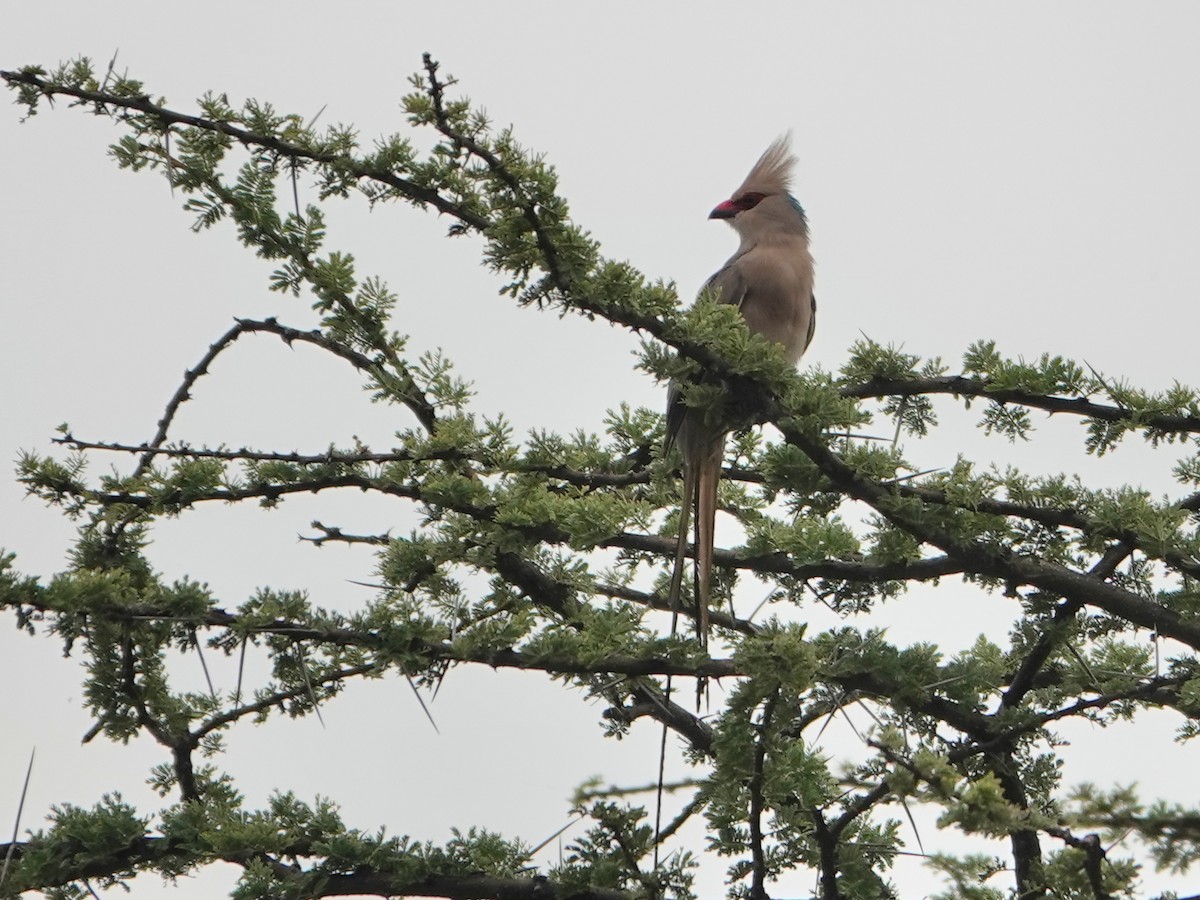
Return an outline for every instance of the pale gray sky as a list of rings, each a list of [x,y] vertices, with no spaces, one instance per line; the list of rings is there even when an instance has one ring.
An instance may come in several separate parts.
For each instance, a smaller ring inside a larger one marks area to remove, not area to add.
[[[1149,388],[1200,382],[1195,350],[1200,290],[1200,6],[1187,2],[662,4],[212,2],[196,8],[135,1],[113,6],[70,0],[53,4],[8,4],[0,14],[0,69],[88,54],[103,66],[119,47],[119,64],[183,111],[206,89],[270,101],[282,110],[356,125],[363,136],[407,130],[398,103],[428,49],[465,92],[557,166],[574,215],[612,255],[677,283],[686,299],[735,247],[732,234],[706,217],[773,137],[790,128],[799,160],[796,192],[809,213],[818,265],[819,328],[804,364],[836,368],[859,333],[954,362],[973,339],[994,338],[1006,354],[1062,353]],[[80,437],[145,441],[182,374],[237,315],[311,324],[307,303],[267,293],[268,266],[248,255],[225,225],[198,236],[160,178],[119,171],[104,151],[120,132],[107,121],[59,107],[21,126],[15,106],[0,115],[0,403],[0,457],[46,448],[55,426],[66,420]],[[633,784],[651,777],[657,737],[646,728],[623,743],[601,740],[594,709],[534,676],[458,671],[435,706],[442,736],[433,734],[401,681],[359,685],[316,720],[236,729],[223,760],[255,803],[277,786],[334,796],[351,824],[442,840],[451,825],[481,824],[537,842],[563,824],[564,797],[589,772]],[[663,390],[633,368],[638,337],[604,324],[516,309],[478,262],[478,241],[443,239],[447,222],[403,206],[373,212],[356,200],[332,208],[329,246],[355,252],[361,273],[381,274],[402,296],[396,326],[419,348],[442,347],[478,389],[477,411],[507,413],[519,429],[595,430],[618,402],[660,407]],[[407,530],[413,517],[397,504],[334,496],[289,500],[280,511],[206,508],[160,528],[149,554],[164,574],[205,579],[231,607],[260,585],[308,589],[319,605],[353,610],[368,597],[347,579],[370,580],[370,554],[297,543],[312,517],[356,531]],[[312,451],[359,436],[380,448],[407,421],[368,403],[354,375],[310,353],[260,338],[222,357],[177,421],[176,439]],[[156,807],[141,781],[158,748],[78,744],[89,724],[79,702],[79,669],[54,646],[0,628],[0,677],[10,688],[0,718],[0,822],[11,820],[29,747],[40,753],[24,821],[35,826],[53,802],[90,804],[115,787],[148,810]],[[892,640],[934,639],[965,647],[981,629],[1002,641],[1011,610],[948,584],[892,611]],[[960,449],[1046,471],[1079,468],[1079,430],[1065,424],[1018,448],[979,439],[972,416],[947,412],[942,433],[912,454],[924,465],[946,465]],[[0,478],[0,542],[31,575],[59,571],[72,527]],[[1157,772],[1144,773],[1145,749],[1115,733],[1073,776],[1175,784],[1179,801],[1179,768],[1197,764],[1193,747],[1156,746]],[[1134,447],[1082,466],[1091,478],[1170,490],[1165,459]],[[927,885],[906,860],[897,869],[901,885]],[[159,885],[145,880],[137,896],[155,896]]]

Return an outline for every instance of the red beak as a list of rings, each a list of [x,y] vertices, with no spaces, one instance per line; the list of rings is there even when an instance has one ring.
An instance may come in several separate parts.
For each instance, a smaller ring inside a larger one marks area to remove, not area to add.
[[[728,219],[732,218],[740,211],[737,205],[731,200],[726,200],[721,203],[710,212],[709,219]]]

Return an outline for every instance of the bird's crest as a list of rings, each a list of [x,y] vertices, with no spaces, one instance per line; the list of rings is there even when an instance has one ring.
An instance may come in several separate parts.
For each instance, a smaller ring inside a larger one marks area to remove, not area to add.
[[[790,133],[781,136],[772,143],[759,159],[733,196],[737,197],[752,192],[766,195],[787,194],[791,185],[792,169],[796,161],[790,150]]]

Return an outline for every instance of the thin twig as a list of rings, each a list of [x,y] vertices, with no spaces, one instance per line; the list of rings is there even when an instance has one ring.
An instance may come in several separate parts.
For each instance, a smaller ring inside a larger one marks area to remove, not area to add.
[[[0,869],[0,888],[4,885],[15,849],[17,845],[17,838],[19,834],[24,805],[27,798],[36,751],[36,748],[32,748],[18,804],[14,825],[12,839],[6,852],[3,865]]]

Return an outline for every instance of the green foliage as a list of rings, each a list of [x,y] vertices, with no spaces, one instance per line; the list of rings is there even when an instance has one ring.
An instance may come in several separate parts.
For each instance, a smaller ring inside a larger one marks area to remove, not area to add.
[[[1006,866],[998,857],[990,857],[980,854],[970,854],[959,857],[942,854],[932,854],[929,860],[932,867],[947,876],[953,888],[951,892],[935,895],[934,900],[1005,900],[1007,893],[994,887],[986,886],[986,882],[1005,870]]]
[[[117,742],[150,735],[164,753],[148,782],[173,805],[146,815],[111,796],[90,810],[56,807],[49,828],[16,845],[4,896],[28,889],[68,898],[151,871],[169,879],[222,859],[242,868],[234,897],[261,898],[345,893],[471,895],[485,876],[497,897],[619,891],[630,897],[692,897],[700,854],[679,845],[674,829],[703,814],[709,850],[728,864],[729,895],[757,899],[797,872],[818,882],[822,896],[892,897],[891,863],[914,838],[910,803],[935,807],[940,827],[988,840],[1014,860],[933,852],[926,859],[955,897],[1096,896],[1094,845],[1130,833],[1153,864],[1184,872],[1200,857],[1200,812],[1170,800],[1142,800],[1134,789],[1070,785],[1054,723],[1135,721],[1146,709],[1173,710],[1182,740],[1200,734],[1200,528],[1200,399],[1186,386],[1147,393],[1058,356],[1010,360],[989,340],[968,347],[959,369],[865,339],[854,344],[839,372],[795,372],[777,349],[749,332],[734,308],[704,300],[680,312],[674,286],[602,255],[598,240],[572,220],[553,167],[460,97],[429,60],[403,104],[410,128],[435,136],[427,152],[403,134],[364,143],[351,125],[315,126],[262,102],[205,94],[196,117],[175,112],[127,76],[97,75],[85,58],[49,71],[34,66],[3,76],[30,117],[56,96],[114,119],[123,131],[110,150],[118,166],[161,174],[184,200],[195,230],[232,225],[240,242],[274,266],[267,287],[311,306],[307,331],[272,320],[240,320],[180,384],[154,442],[136,447],[82,441],[60,427],[58,454],[22,453],[16,475],[27,491],[79,523],[79,536],[63,569],[45,581],[17,572],[12,554],[0,554],[0,603],[26,632],[57,637],[86,667],[84,695],[98,732]],[[539,670],[603,704],[604,731],[618,738],[653,721],[681,737],[697,783],[679,821],[660,834],[643,807],[603,799],[573,808],[588,824],[554,865],[542,865],[521,842],[467,827],[442,846],[349,827],[331,801],[281,793],[252,810],[220,765],[227,735],[243,723],[310,714],[358,680],[397,671],[424,690],[465,664]],[[718,503],[740,534],[718,554],[711,642],[697,641],[664,597],[680,510],[674,459],[661,458],[662,415],[622,404],[609,412],[603,434],[514,433],[506,419],[473,411],[473,391],[438,349],[415,357],[393,325],[396,293],[330,241],[328,205],[354,197],[434,209],[451,220],[450,235],[474,234],[501,293],[521,305],[608,320],[641,336],[640,369],[678,386],[685,403],[730,432]],[[375,599],[351,613],[320,608],[303,592],[266,587],[222,607],[199,580],[163,581],[145,553],[157,522],[211,503],[257,502],[265,507],[345,487],[411,503],[421,520],[408,534],[354,534],[316,522],[312,542],[368,543],[377,549]],[[250,332],[308,344],[356,369],[371,400],[400,407],[409,417],[387,449],[331,446],[311,454],[169,444],[166,436],[192,385],[225,348]],[[1158,498],[1135,486],[1095,488],[1071,474],[1027,472],[961,458],[929,469],[914,458],[933,427],[965,427],[955,413],[979,400],[982,432],[1028,442],[1042,412],[1082,420],[1084,453],[1107,454],[1129,433],[1180,454],[1169,466],[1188,495]],[[982,634],[956,653],[925,642],[903,648],[863,617],[923,581],[953,595],[962,582],[1005,595],[1014,615],[1008,639]],[[244,692],[180,691],[172,677],[180,660],[203,663],[205,652],[259,655],[268,673]],[[705,716],[685,709],[666,677],[723,680]],[[1139,875],[1133,859],[1105,859],[1101,892],[1130,896]],[[751,578],[769,583],[770,617],[734,615]],[[844,760],[826,748],[826,726],[848,722],[860,752]],[[133,466],[93,477],[93,454],[135,452]],[[1162,660],[1144,642],[1149,631],[1186,650]]]

